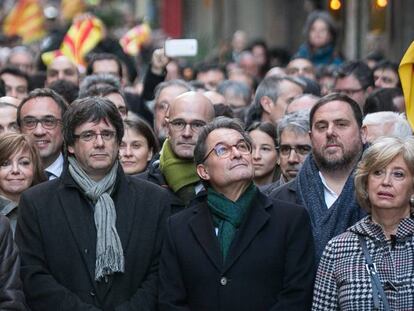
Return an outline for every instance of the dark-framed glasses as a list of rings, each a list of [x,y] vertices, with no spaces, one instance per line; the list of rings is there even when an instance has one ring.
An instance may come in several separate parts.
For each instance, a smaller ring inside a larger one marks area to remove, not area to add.
[[[206,125],[206,122],[199,120],[195,120],[191,122],[187,123],[185,120],[181,119],[176,119],[174,120],[168,121],[168,122],[173,130],[176,131],[180,131],[184,130],[187,125],[189,125],[192,131],[195,132],[199,131],[200,129]]]
[[[245,141],[243,140],[236,143],[238,144],[231,145],[224,143],[219,143],[212,148],[203,159],[203,163],[209,156],[213,151],[215,153],[217,157],[222,159],[227,158],[231,155],[233,148],[234,148],[241,154],[250,154],[252,149],[251,145]]]
[[[58,119],[52,116],[47,116],[39,119],[34,117],[31,117],[27,116],[29,117],[24,117],[22,120],[22,127],[23,127],[30,130],[36,128],[37,124],[41,122],[42,128],[50,130],[56,128],[57,125],[62,123],[61,119]]]
[[[295,145],[293,146],[285,144],[283,144],[278,147],[277,148],[282,156],[290,156],[292,150],[294,150],[298,155],[305,156],[310,152],[312,148],[311,146],[306,144],[300,145]]]
[[[115,131],[105,130],[104,130],[99,133],[97,133],[93,131],[88,131],[82,132],[79,134],[73,134],[74,138],[79,139],[83,141],[88,142],[93,140],[94,141],[96,140],[98,136],[101,136],[102,140],[106,141],[110,141],[115,137],[116,133]]]

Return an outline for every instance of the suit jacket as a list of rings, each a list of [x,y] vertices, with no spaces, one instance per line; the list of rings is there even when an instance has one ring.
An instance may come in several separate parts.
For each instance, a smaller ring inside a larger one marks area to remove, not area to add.
[[[167,231],[160,262],[160,290],[159,305],[160,311],[210,310],[247,310],[310,310],[314,275],[314,250],[309,217],[304,208],[280,201],[273,201],[258,191],[241,226],[236,234],[224,263],[205,194],[196,198],[192,203],[190,208],[170,217],[167,222]]]
[[[61,178],[43,183],[28,190],[21,196],[20,206],[21,212],[19,216],[16,233],[16,241],[20,249],[22,259],[21,272],[28,303],[32,310],[123,310],[154,310],[156,305],[158,282],[158,264],[166,218],[169,208],[168,198],[164,190],[153,184],[126,176],[120,167],[113,195],[117,215],[116,226],[123,248],[125,259],[125,273],[115,273],[105,281],[95,282],[96,233],[93,207],[69,174],[65,171]]]

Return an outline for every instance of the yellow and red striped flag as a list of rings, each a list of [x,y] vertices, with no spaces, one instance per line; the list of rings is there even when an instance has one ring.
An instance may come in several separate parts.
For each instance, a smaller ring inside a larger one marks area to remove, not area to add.
[[[64,38],[59,50],[56,51],[46,52],[42,54],[42,61],[48,66],[52,61],[52,60],[61,55],[64,55],[77,65],[81,67],[85,66],[84,56],[88,53],[96,46],[103,37],[103,32],[104,26],[100,19],[93,16],[86,16],[75,21],[69,29]]]
[[[143,24],[138,25],[131,29],[121,38],[119,42],[122,47],[124,52],[132,56],[136,56],[140,51],[143,45],[147,44],[150,40],[151,36],[151,30],[150,26],[146,23],[141,23]]]
[[[4,34],[9,36],[14,35],[20,36],[25,44],[41,39],[46,34],[45,30],[43,9],[38,0],[18,0],[4,20],[3,29]]]
[[[402,87],[404,95],[406,110],[406,115],[412,129],[414,129],[414,40],[405,53],[400,63],[399,68],[399,74]]]

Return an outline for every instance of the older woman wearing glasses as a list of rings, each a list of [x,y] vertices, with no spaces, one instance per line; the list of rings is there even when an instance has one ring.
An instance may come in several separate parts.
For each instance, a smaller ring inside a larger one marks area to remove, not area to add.
[[[412,310],[414,306],[414,218],[413,210],[414,202],[414,137],[406,138],[387,137],[375,141],[371,147],[366,150],[355,174],[355,185],[357,198],[361,206],[369,212],[367,216],[343,233],[329,242],[321,259],[316,279],[312,310]]]
[[[244,131],[242,124],[232,119],[221,117],[209,123],[201,130],[195,147],[194,154],[198,174],[205,184],[206,191],[198,195],[185,210],[171,217],[168,222],[164,248],[161,256],[159,310],[183,309],[188,310],[310,310],[313,283],[314,251],[309,218],[304,208],[292,204],[271,200],[257,189],[253,182],[254,170],[252,162],[252,150],[250,138]]]

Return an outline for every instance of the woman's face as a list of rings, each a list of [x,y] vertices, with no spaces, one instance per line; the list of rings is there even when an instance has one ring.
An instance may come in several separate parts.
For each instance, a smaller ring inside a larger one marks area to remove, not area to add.
[[[152,158],[153,152],[149,148],[147,140],[144,136],[134,130],[130,128],[125,128],[124,136],[121,143],[119,152],[120,156],[120,161],[125,173],[128,174],[136,174],[142,172],[146,169],[148,161]]]
[[[278,159],[277,155],[275,143],[271,137],[263,131],[257,129],[249,132],[252,142],[252,160],[254,168],[254,174],[255,178],[260,178],[268,176],[275,173],[274,172]]]
[[[330,34],[328,25],[322,20],[320,19],[316,19],[312,25],[309,32],[309,41],[310,45],[314,48],[320,48],[326,46],[332,39]]]
[[[20,150],[13,155],[7,160],[0,164],[0,193],[4,196],[14,201],[17,195],[18,197],[24,190],[28,189],[31,185],[33,180],[34,170],[33,160],[28,150]]]
[[[410,171],[402,156],[400,154],[391,161],[384,169],[372,171],[368,176],[368,183],[367,187],[369,200],[371,205],[371,210],[373,214],[378,211],[383,210],[396,209],[400,209],[405,212],[410,212],[410,198],[414,193],[413,176]]]

